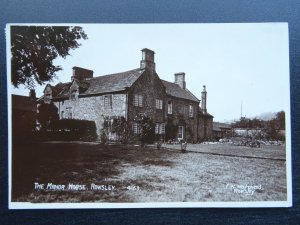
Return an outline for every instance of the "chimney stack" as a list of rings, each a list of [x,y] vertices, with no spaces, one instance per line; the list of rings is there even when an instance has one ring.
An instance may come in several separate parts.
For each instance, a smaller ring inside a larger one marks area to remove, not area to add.
[[[35,89],[30,89],[29,96],[32,100],[36,100],[36,94]]]
[[[207,98],[206,86],[204,84],[202,94],[202,102],[201,100],[202,108],[201,106],[203,114],[207,114],[207,110],[206,106]]]
[[[140,62],[140,68],[143,69],[149,69],[151,71],[155,71],[155,67],[154,56],[155,52],[149,49],[145,48],[141,50],[142,52],[142,60]]]
[[[73,69],[72,82],[75,78],[76,79],[80,81],[81,81],[88,78],[93,78],[93,71],[91,70],[86,69],[78,67],[74,66],[76,67],[71,68]]]
[[[175,73],[175,83],[179,85],[182,89],[186,89],[185,74],[184,72],[179,72],[181,73]]]

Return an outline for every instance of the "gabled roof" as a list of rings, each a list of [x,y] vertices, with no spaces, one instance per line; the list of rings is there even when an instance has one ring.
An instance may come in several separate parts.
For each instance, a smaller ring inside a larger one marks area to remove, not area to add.
[[[87,95],[91,95],[104,93],[122,91],[131,86],[132,86],[135,81],[141,76],[144,70],[138,68],[133,70],[128,71],[114,74],[112,74],[85,79],[84,81],[77,81],[79,87],[81,87],[80,95],[82,96]],[[52,98],[69,98],[69,89],[72,83],[68,82],[69,83],[59,83],[55,86],[51,86],[52,90]]]
[[[35,112],[36,110],[36,101],[31,98],[27,96],[16,95],[12,94],[12,109],[15,110],[30,111]]]
[[[175,97],[199,102],[200,100],[193,95],[188,89],[184,89],[182,88],[177,84],[163,80],[161,80],[166,89],[167,96],[168,95]]]

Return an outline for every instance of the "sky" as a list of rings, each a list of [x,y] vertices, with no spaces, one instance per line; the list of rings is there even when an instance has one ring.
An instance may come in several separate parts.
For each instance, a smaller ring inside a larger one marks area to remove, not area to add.
[[[60,65],[64,70],[57,72],[57,78],[50,84],[54,85],[60,82],[67,82],[71,80],[73,65],[93,70],[95,76],[121,72],[138,68],[142,56],[141,49],[148,48],[155,52],[156,71],[160,78],[174,83],[174,74],[180,72],[186,72],[186,86],[197,98],[201,99],[202,86],[206,84],[207,96],[207,111],[214,116],[214,121],[225,122],[240,118],[240,116],[254,117],[267,112],[289,111],[289,62],[288,25],[284,23],[259,23],[237,24],[219,24],[88,24],[80,24],[88,36],[88,40],[82,40],[80,48],[70,51],[71,55],[65,59],[59,58],[54,61],[54,65]],[[8,90],[14,94],[27,95],[30,91],[22,87],[15,89],[10,84]],[[41,96],[45,86],[36,87],[37,97]]]

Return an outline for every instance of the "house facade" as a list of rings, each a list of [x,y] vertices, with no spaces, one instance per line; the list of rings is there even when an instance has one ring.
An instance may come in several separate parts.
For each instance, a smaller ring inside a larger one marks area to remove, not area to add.
[[[58,109],[60,119],[81,119],[95,121],[97,129],[97,134],[100,135],[104,120],[123,117],[128,123],[131,133],[135,134],[139,132],[138,124],[135,123],[135,117],[140,114],[144,114],[151,118],[155,125],[155,133],[160,135],[166,141],[172,139],[176,140],[183,139],[193,143],[204,139],[212,135],[212,121],[213,117],[207,113],[206,106],[207,93],[204,86],[202,94],[202,104],[200,108],[200,100],[196,97],[186,88],[185,77],[185,73],[175,73],[175,83],[161,80],[156,72],[156,67],[154,59],[154,51],[146,48],[142,50],[142,57],[139,68],[124,72],[94,77],[92,70],[77,67],[73,67],[73,74],[69,83],[60,83],[54,86],[46,85],[43,96],[39,99],[38,104],[48,104],[53,102]],[[114,138],[114,133],[110,131],[110,137]]]

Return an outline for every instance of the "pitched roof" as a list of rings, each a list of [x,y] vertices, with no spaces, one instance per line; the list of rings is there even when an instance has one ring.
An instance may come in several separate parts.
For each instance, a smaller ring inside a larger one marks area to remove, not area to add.
[[[173,96],[175,97],[199,102],[199,99],[192,94],[188,89],[184,89],[182,88],[177,84],[163,80],[161,80],[166,89],[166,93],[171,96]]]
[[[141,74],[145,71],[139,68],[132,70],[128,71],[119,73],[106,75],[88,79],[85,80],[89,85],[88,89],[82,94],[84,95],[99,93],[102,93],[120,91],[124,90],[132,85],[141,75]]]
[[[210,113],[206,112],[203,112],[201,108],[199,106],[199,115],[201,116],[208,117],[212,117],[213,119],[213,117]]]
[[[16,95],[12,94],[12,107],[13,111],[15,109],[25,111],[30,111],[35,112],[36,110],[36,104],[35,100],[34,100],[27,96]]]
[[[128,71],[119,73],[105,75],[92,78],[85,79],[85,80],[78,83],[79,87],[83,87],[80,93],[81,96],[88,95],[106,93],[111,92],[122,91],[129,87],[131,87],[136,80],[140,77],[145,70],[139,68],[132,70]],[[199,99],[192,94],[188,89],[183,89],[177,84],[173,83],[163,80],[161,80],[166,89],[166,93],[171,96],[175,97],[199,102]],[[69,96],[69,89],[71,85],[71,81],[67,83],[59,83],[52,87],[52,98],[63,98]]]
[[[104,93],[120,91],[124,90],[128,87],[130,87],[140,76],[145,71],[140,68],[128,71],[119,73],[95,77],[86,79],[83,81],[78,82],[78,84],[82,89],[80,93],[81,96],[87,95]],[[71,81],[67,83],[59,83],[52,87],[52,98],[61,98],[69,96],[69,89],[71,85]]]
[[[216,131],[221,131],[223,129],[231,129],[231,125],[229,124],[217,122],[213,122],[213,130]]]

